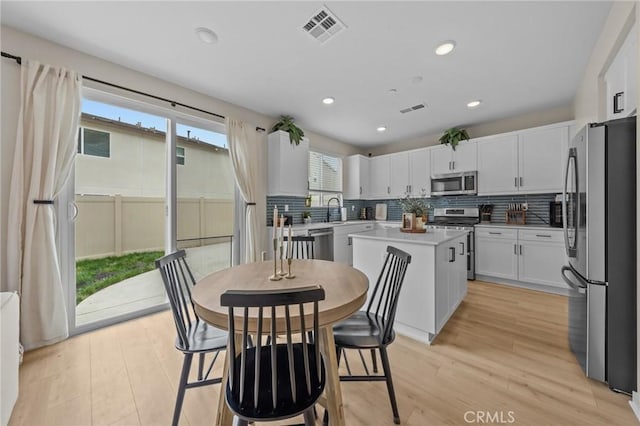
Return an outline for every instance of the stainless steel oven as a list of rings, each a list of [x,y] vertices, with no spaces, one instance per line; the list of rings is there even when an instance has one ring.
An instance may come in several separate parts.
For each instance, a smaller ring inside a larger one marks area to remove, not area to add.
[[[432,175],[431,180],[431,195],[434,196],[453,195],[472,194],[477,194],[477,171],[468,171],[470,172],[448,173],[446,174]]]

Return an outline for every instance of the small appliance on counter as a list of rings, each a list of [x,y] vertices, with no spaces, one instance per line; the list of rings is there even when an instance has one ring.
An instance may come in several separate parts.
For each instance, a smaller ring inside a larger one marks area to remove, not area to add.
[[[376,220],[387,220],[387,205],[383,203],[379,204],[376,204],[375,219]]]
[[[559,201],[556,196],[556,200],[549,203],[549,222],[550,226],[562,228],[563,226],[562,209],[562,194]]]
[[[347,209],[346,207],[342,207],[340,211],[341,213],[341,221],[343,221],[343,222],[347,221]]]
[[[291,224],[292,226],[293,222],[293,215],[289,215],[285,214],[283,216],[285,220],[284,225],[287,226]]]

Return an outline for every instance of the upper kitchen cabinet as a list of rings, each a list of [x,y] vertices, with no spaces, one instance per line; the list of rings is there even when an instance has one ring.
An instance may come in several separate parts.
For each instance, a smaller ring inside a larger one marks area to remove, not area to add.
[[[638,85],[638,44],[637,37],[638,25],[634,24],[627,37],[610,66],[606,72],[604,78],[606,85],[606,98],[607,120],[626,117],[632,115],[637,108]]]
[[[563,173],[568,143],[570,125],[566,123],[541,127],[503,135],[492,136],[478,139],[478,195],[525,193],[549,193],[562,191]]]
[[[409,156],[408,152],[402,152],[389,155],[389,178],[390,196],[394,198],[403,198],[409,191]]]
[[[353,155],[346,158],[345,160],[347,168],[345,176],[345,181],[343,197],[346,199],[367,199],[370,194],[370,178],[369,174],[370,164],[370,159],[361,155]]]
[[[477,162],[478,170],[478,194],[496,194],[511,193],[517,191],[518,185],[517,177],[518,175],[518,139],[517,135],[506,135],[504,136],[491,136],[477,140],[477,148],[478,158]]]
[[[425,196],[430,196],[431,190],[431,160],[431,149],[425,148],[414,150],[415,151],[410,151],[408,156],[410,177],[409,182],[409,193],[413,196],[421,196],[424,192]]]
[[[437,146],[431,149],[431,176],[459,172],[475,171],[477,167],[477,146],[475,140],[462,141],[458,144],[455,151],[448,145]]]
[[[390,156],[386,155],[373,157],[370,160],[370,192],[369,194],[371,198],[391,198],[390,179],[389,173],[390,167]]]
[[[278,131],[268,135],[268,182],[267,195],[272,196],[301,196],[306,197],[308,194],[308,171],[309,141],[307,138],[303,138],[299,145],[291,144],[288,132]]]
[[[569,125],[564,125],[560,127],[531,130],[519,133],[518,138],[518,192],[539,193],[561,192],[563,184],[563,173],[568,145]]]

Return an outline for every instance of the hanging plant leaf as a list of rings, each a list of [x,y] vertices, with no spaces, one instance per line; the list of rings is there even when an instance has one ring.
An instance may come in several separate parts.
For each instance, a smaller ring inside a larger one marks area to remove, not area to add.
[[[273,132],[281,130],[289,133],[290,141],[292,144],[299,145],[301,141],[304,136],[304,131],[295,125],[293,117],[288,115],[282,115],[279,121],[274,124],[271,131]]]
[[[455,152],[456,147],[460,141],[465,140],[469,140],[469,136],[466,129],[461,129],[456,127],[452,127],[454,128],[447,129],[444,133],[439,140],[441,144],[450,145]]]

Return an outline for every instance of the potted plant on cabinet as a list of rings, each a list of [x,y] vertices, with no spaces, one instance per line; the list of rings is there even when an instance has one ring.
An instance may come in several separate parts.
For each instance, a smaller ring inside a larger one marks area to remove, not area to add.
[[[455,152],[457,146],[460,141],[465,140],[469,140],[469,135],[466,129],[461,129],[457,127],[453,127],[446,130],[439,140],[441,144],[450,145]]]
[[[291,144],[299,145],[301,141],[304,136],[304,131],[294,124],[294,117],[287,115],[282,115],[279,121],[275,123],[272,128],[271,132],[273,132],[281,130],[289,133],[290,140]]]

